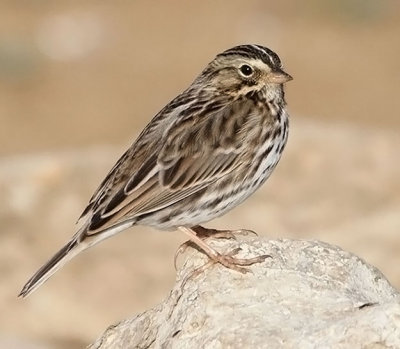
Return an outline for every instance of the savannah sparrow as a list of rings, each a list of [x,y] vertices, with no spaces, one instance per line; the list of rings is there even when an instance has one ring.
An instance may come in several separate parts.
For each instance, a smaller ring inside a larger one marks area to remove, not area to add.
[[[161,229],[179,229],[188,235],[190,239],[214,261],[234,269],[241,270],[239,266],[250,265],[264,258],[240,259],[220,254],[208,245],[200,235],[206,229],[198,225],[224,214],[242,202],[264,183],[278,163],[288,138],[288,121],[283,84],[292,79],[282,68],[280,60],[276,53],[265,47],[257,45],[239,45],[217,55],[187,89],[162,109],[144,129],[136,140],[117,162],[98,188],[81,216],[82,226],[67,244],[33,275],[23,288],[19,296],[26,296],[38,287],[67,262],[82,251],[115,234],[135,225],[146,225]]]

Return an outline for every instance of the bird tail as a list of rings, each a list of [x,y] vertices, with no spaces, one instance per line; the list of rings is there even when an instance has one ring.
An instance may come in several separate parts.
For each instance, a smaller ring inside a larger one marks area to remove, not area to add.
[[[32,276],[24,286],[20,293],[19,292],[19,297],[26,297],[46,281],[58,270],[62,267],[71,259],[88,247],[87,244],[78,242],[77,239],[73,239],[63,247],[45,264]]]
[[[105,239],[106,239],[128,228],[135,224],[135,219],[131,219],[107,228],[101,231],[89,233],[88,235],[86,226],[82,227],[67,244],[63,247],[44,265],[32,276],[24,286],[19,294],[20,297],[26,297],[46,281],[58,270],[62,267],[70,260],[81,252]]]

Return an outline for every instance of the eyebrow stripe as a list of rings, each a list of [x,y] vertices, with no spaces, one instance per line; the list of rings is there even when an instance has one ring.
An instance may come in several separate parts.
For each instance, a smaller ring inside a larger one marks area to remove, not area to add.
[[[257,59],[261,59],[265,63],[270,66],[276,66],[280,67],[281,63],[279,57],[271,50],[265,47],[258,45],[252,44],[254,45],[240,45],[227,50],[217,56],[223,56],[238,55],[243,56],[249,58]]]

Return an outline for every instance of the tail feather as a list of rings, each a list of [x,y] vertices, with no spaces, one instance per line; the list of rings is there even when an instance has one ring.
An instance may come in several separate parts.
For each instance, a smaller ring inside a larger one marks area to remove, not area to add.
[[[106,239],[128,228],[135,224],[135,219],[131,219],[95,233],[88,234],[86,227],[81,228],[74,236],[71,241],[62,248],[44,265],[32,276],[24,286],[19,294],[19,297],[26,297],[46,281],[58,270],[74,257],[81,252],[105,239]]]
[[[42,284],[71,259],[79,253],[88,247],[86,243],[80,243],[76,240],[72,240],[62,248],[44,265],[30,278],[23,288],[18,296],[21,297],[25,297],[27,296]]]

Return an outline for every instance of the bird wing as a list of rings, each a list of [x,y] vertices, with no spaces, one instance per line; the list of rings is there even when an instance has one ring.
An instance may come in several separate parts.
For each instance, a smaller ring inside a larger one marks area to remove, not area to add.
[[[175,119],[160,138],[153,139],[153,144],[138,144],[144,137],[139,137],[129,151],[123,155],[94,196],[95,200],[91,208],[86,210],[92,211],[86,234],[96,233],[123,221],[149,213],[157,211],[169,206],[198,192],[233,171],[242,164],[241,157],[243,145],[241,141],[250,109],[244,101],[240,103],[233,103],[229,106],[217,108],[213,105],[213,112],[206,113],[206,106],[196,113],[192,112]],[[132,168],[138,169],[132,174]],[[119,177],[119,183],[114,179]]]

